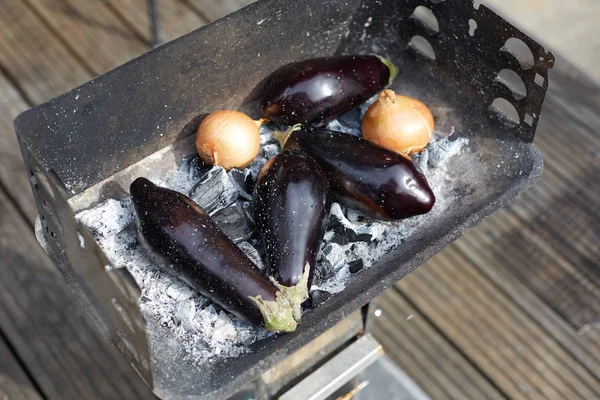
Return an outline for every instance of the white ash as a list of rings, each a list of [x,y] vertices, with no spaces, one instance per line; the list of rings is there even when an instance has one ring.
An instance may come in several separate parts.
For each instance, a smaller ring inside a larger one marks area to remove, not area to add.
[[[357,136],[361,136],[361,122],[367,110],[378,98],[378,94],[373,96],[363,103],[361,106],[350,111],[329,122],[326,127],[329,130],[347,133]]]
[[[411,218],[401,221],[377,221],[362,217],[359,213],[351,209],[347,209],[334,202],[330,214],[330,220],[321,251],[328,262],[325,266],[332,270],[315,274],[317,279],[320,275],[333,276],[320,283],[316,278],[310,292],[324,291],[334,294],[343,290],[354,275],[349,270],[349,264],[356,260],[362,260],[363,269],[369,268],[380,258],[400,245],[428,215]],[[426,151],[414,157],[414,161],[424,172],[433,191],[436,195],[436,203],[430,213],[443,213],[448,205],[452,200],[449,193],[445,189],[452,178],[447,171],[452,162],[452,157],[458,154],[468,144],[469,140],[463,137],[455,137],[441,132],[435,133],[431,143]],[[345,238],[351,237],[356,239],[346,243]],[[321,262],[316,268],[321,268],[324,266]]]
[[[215,306],[206,298],[172,275],[163,271],[141,244],[138,239],[133,221],[133,208],[130,198],[119,200],[109,199],[93,208],[77,214],[77,219],[89,228],[112,264],[118,268],[127,268],[141,288],[142,293],[140,304],[143,315],[147,319],[157,320],[159,324],[170,329],[174,337],[183,344],[190,361],[201,364],[217,357],[235,357],[249,351],[249,345],[270,335],[267,331],[250,325],[232,315],[228,315],[221,310],[217,311]],[[181,175],[168,181],[175,182],[180,189],[189,190],[193,185],[193,181],[185,182],[185,176],[192,176],[182,169],[178,171]],[[250,243],[242,247],[246,252],[250,253]]]
[[[193,363],[202,364],[217,358],[235,357],[248,352],[251,344],[272,335],[264,329],[251,326],[235,316],[224,311],[183,282],[163,270],[146,251],[138,239],[133,221],[133,207],[129,197],[121,200],[109,199],[91,209],[78,213],[77,218],[91,230],[104,252],[115,267],[128,269],[142,290],[141,309],[145,319],[156,321],[170,332],[173,338],[182,343],[188,357]],[[311,294],[325,301],[329,294],[340,293],[359,270],[372,267],[378,259],[400,245],[422,221],[423,216],[397,222],[382,222],[363,218],[359,213],[334,203],[332,207],[330,222],[320,254]],[[243,171],[225,173],[219,168],[204,167],[198,158],[184,160],[167,179],[154,182],[189,195],[199,181],[211,182],[210,190],[200,184],[196,200],[217,206],[212,210],[216,219],[235,227],[235,217],[248,231],[248,238],[238,231],[238,245],[261,269],[265,270],[264,253],[260,239],[253,225],[250,199],[253,185],[260,170],[268,160],[276,155],[279,147],[272,137],[273,129],[264,125],[261,129],[261,150],[254,162]],[[454,156],[468,143],[468,139],[439,134],[435,136],[427,151],[414,159],[420,165],[438,199],[432,213],[443,212],[449,200],[442,195],[448,177],[446,172]],[[349,112],[328,126],[332,129],[344,125],[346,132],[356,134],[360,132],[359,124],[350,122],[352,116]],[[359,111],[354,111],[354,121],[369,107],[364,104]],[[358,265],[358,271],[351,272],[351,264]]]

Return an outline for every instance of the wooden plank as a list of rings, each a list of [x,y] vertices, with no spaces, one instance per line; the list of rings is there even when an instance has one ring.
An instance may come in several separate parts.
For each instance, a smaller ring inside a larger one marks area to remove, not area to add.
[[[149,45],[131,31],[128,26],[119,19],[103,1],[54,0],[25,0],[29,7],[46,22],[55,36],[69,48],[79,63],[85,66],[96,75],[103,73],[149,50]]]
[[[436,257],[397,285],[437,327],[506,393],[512,398],[524,398],[535,395],[545,398],[594,398],[600,389],[598,381],[583,368],[544,331],[528,320],[528,316],[505,295],[487,281],[467,259],[450,259],[445,251],[441,257]]]
[[[29,378],[18,361],[17,361],[9,347],[5,342],[2,336],[0,336],[0,400],[42,400],[42,397]]]
[[[13,121],[16,116],[28,107],[18,92],[9,82],[4,75],[0,74],[0,187],[4,188],[26,217],[32,227],[37,211],[31,192],[30,186],[28,181],[16,136],[13,127]]]
[[[153,399],[153,395],[114,346],[104,341],[92,324],[75,303],[63,279],[37,243],[32,231],[20,217],[4,192],[0,192],[0,272],[0,329],[17,353],[47,399]]]
[[[17,82],[30,101],[35,104],[43,102],[89,80],[91,76],[89,72],[77,62],[67,48],[52,33],[45,25],[43,21],[31,11],[25,3],[19,0],[3,0],[0,10],[0,24],[2,31],[0,38],[0,64],[9,76],[13,82]]]
[[[377,300],[383,312],[382,316],[377,321],[373,330],[374,335],[383,345],[387,355],[429,395],[433,398],[478,399],[504,399],[505,395],[500,392],[439,332],[434,328],[420,312],[409,304],[397,291],[392,288],[382,294]]]
[[[202,26],[210,21],[205,19],[194,10],[181,0],[155,0],[160,42],[164,43],[172,40]],[[147,5],[147,0],[108,0],[108,3],[115,12],[121,15],[123,19],[129,23],[130,29],[134,30],[149,43],[152,39],[150,29],[150,23]]]
[[[557,374],[557,382],[562,381],[566,386],[570,386],[580,378],[582,382],[581,385],[575,385],[577,391],[581,392],[586,398],[595,397],[600,387],[600,383],[596,377],[580,365],[579,361],[566,351],[544,330],[535,323],[512,302],[506,302],[507,297],[495,297],[494,292],[488,289],[493,286],[484,279],[476,289],[488,301],[501,309],[503,314],[498,314],[497,320],[503,324],[503,333],[511,331],[523,343],[527,343],[529,337],[536,338],[534,346],[529,346],[535,355],[553,371]],[[446,272],[454,265],[466,263],[461,254],[450,249],[444,261],[447,265]],[[481,274],[471,276],[477,279],[482,279]],[[467,270],[471,273],[475,270],[471,267]],[[585,389],[586,385],[591,388],[591,392]]]
[[[188,4],[194,8],[198,14],[202,15],[206,20],[213,21],[237,10],[253,2],[255,0],[185,0]]]
[[[498,221],[510,221],[511,216],[510,211],[506,209],[498,212],[484,223],[475,231],[464,236],[461,240],[456,242],[456,248],[471,260],[486,277],[515,301],[521,308],[527,312],[531,319],[537,323],[591,372],[600,379],[600,350],[598,338],[593,336],[594,330],[587,330],[579,332],[563,318],[518,277],[513,274],[506,266],[506,260],[496,258],[492,251],[493,242],[503,235],[508,225],[498,224]],[[514,264],[523,268],[527,268],[520,259],[513,259]],[[477,230],[484,232],[483,236],[478,234]],[[524,229],[520,226],[513,229]]]

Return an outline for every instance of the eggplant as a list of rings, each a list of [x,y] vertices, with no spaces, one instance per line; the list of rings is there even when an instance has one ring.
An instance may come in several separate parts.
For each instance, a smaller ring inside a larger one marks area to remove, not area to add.
[[[281,124],[294,125],[299,123],[313,125],[320,125],[352,109],[385,88],[396,77],[397,69],[390,61],[376,55],[365,55],[361,56],[343,56],[311,59],[286,65],[277,70],[267,78],[263,89],[260,106],[265,118]]]
[[[358,136],[321,129],[299,131],[300,127],[293,127],[285,132],[275,132],[274,137],[281,142],[282,148],[302,150],[308,154],[320,165],[328,179],[334,199],[339,202],[357,210],[371,218],[385,220],[397,220],[427,213],[431,210],[435,202],[435,197],[424,175],[417,168],[409,157],[380,147]]]
[[[266,249],[268,270],[291,302],[298,321],[301,305],[308,297],[308,291],[311,285],[318,254],[326,229],[330,207],[328,182],[323,171],[315,161],[304,152],[293,150],[285,150],[265,164],[258,177],[253,196],[254,218]]]
[[[272,331],[292,332],[296,329],[297,324],[293,317],[291,305],[285,296],[253,263],[218,227],[203,209],[186,196],[173,190],[157,186],[147,179],[140,177],[133,182],[130,187],[138,228],[145,244],[168,265],[169,271],[218,304],[225,309],[254,325],[263,326]]]

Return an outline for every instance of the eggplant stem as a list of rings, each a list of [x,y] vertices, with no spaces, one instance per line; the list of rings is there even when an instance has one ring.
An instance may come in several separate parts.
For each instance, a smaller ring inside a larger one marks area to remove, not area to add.
[[[388,84],[391,84],[399,72],[399,69],[389,60],[383,57],[376,54],[372,54],[375,56],[385,65],[387,66],[390,72],[390,76]]]
[[[292,309],[289,301],[285,295],[278,291],[276,297],[276,301],[264,301],[260,295],[254,297],[250,296],[248,297],[257,304],[263,316],[265,328],[273,332],[294,332],[297,327],[297,323],[294,317]]]
[[[308,290],[308,281],[310,273],[310,265],[307,261],[302,275],[297,284],[292,286],[286,286],[279,283],[272,276],[270,279],[289,301],[295,321],[300,323],[301,317],[301,306],[304,301],[308,299],[309,295]]]
[[[276,131],[272,134],[273,138],[279,142],[280,144],[281,149],[283,149],[284,148],[287,141],[292,134],[297,131],[301,130],[302,127],[301,124],[297,124],[290,127],[284,131]]]

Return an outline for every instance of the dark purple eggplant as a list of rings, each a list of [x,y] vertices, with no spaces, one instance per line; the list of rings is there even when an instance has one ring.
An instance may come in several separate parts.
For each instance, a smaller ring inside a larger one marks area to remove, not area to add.
[[[329,195],[329,185],[323,171],[313,159],[304,152],[292,150],[285,150],[267,163],[260,172],[254,191],[254,209],[255,221],[265,245],[269,271],[280,284],[293,306],[297,320],[299,320],[300,306],[308,297],[318,253],[325,233],[330,208]]]
[[[260,106],[265,118],[275,122],[290,125],[299,123],[313,125],[322,124],[352,109],[385,88],[395,77],[397,70],[391,62],[381,57],[372,55],[344,56],[311,59],[286,65],[274,72],[265,82]]]
[[[427,213],[431,210],[435,202],[435,197],[425,177],[415,166],[410,158],[375,145],[359,137],[343,133],[317,129],[309,131],[297,131],[295,127],[285,132],[279,132],[274,135],[285,149],[297,149],[306,152],[320,165],[328,178],[334,199],[361,212],[371,218],[387,220],[397,220]]]
[[[222,233],[216,224],[199,206],[186,196],[175,191],[157,186],[145,178],[137,178],[130,187],[137,222],[142,238],[153,252],[165,261],[171,272],[230,312],[255,325],[263,326],[272,331],[292,332],[296,329],[297,324],[293,317],[292,309],[288,300],[281,292],[226,235]]]

